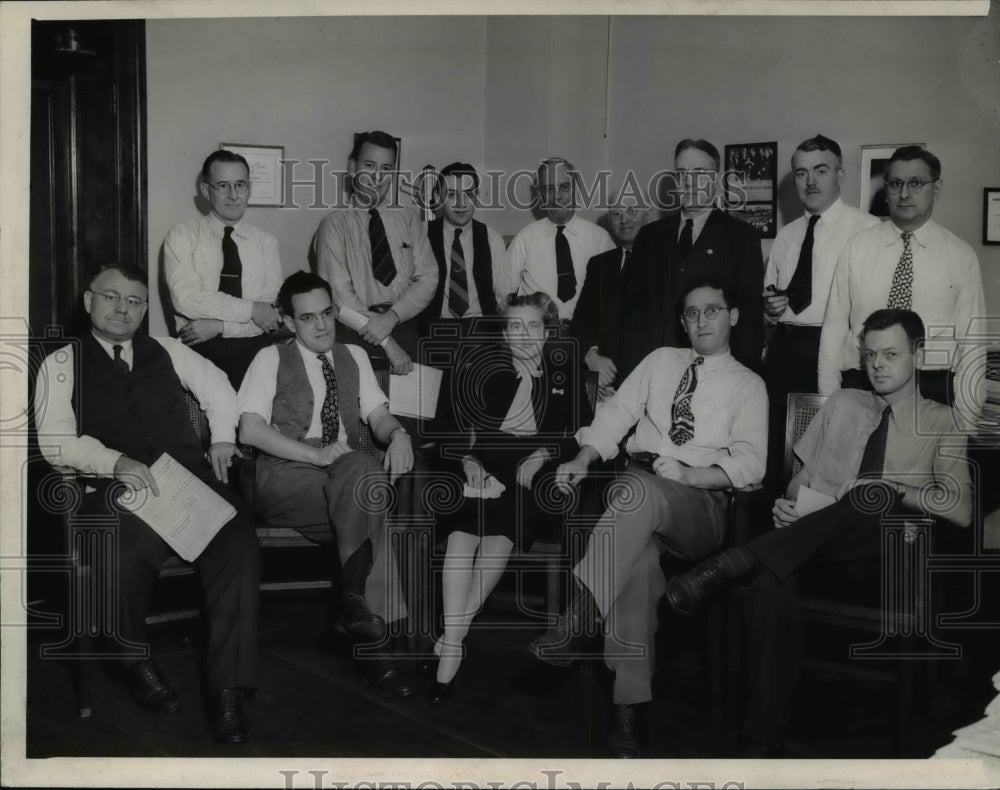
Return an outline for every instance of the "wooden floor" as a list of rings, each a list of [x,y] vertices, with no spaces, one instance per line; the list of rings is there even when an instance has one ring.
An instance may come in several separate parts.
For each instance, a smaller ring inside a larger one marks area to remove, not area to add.
[[[38,645],[47,637],[43,631],[31,634],[28,663],[27,756],[169,756],[564,757],[604,757],[610,694],[609,675],[597,661],[582,669],[556,670],[534,661],[523,649],[540,627],[506,613],[486,612],[467,640],[469,656],[462,669],[455,696],[444,705],[432,708],[425,695],[429,681],[415,676],[415,661],[404,667],[419,685],[419,695],[404,700],[384,700],[370,692],[354,671],[347,646],[322,638],[327,607],[317,596],[299,597],[268,595],[263,598],[260,625],[260,688],[246,706],[251,728],[251,742],[236,748],[211,744],[199,687],[197,643],[182,639],[173,627],[155,629],[151,640],[158,663],[181,694],[181,712],[159,716],[136,707],[122,684],[103,671],[97,673],[93,714],[88,720],[76,718],[69,674],[63,663],[38,658]],[[704,624],[697,619],[666,615],[660,630],[655,698],[646,708],[647,732],[644,757],[735,757],[738,749],[723,723],[709,716]],[[796,757],[893,757],[891,688],[807,672],[803,680],[789,748]],[[950,739],[950,731],[983,715],[981,708],[992,693],[990,661],[982,661],[982,670],[947,668],[937,685],[920,689],[924,701],[915,730],[915,756],[926,756]],[[984,637],[967,649],[968,656],[988,652]]]

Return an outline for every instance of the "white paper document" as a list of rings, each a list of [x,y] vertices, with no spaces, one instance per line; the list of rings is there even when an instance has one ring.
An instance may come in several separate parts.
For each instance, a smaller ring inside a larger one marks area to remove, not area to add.
[[[464,487],[464,496],[467,498],[472,498],[493,499],[497,498],[506,490],[506,486],[503,484],[492,475],[488,474],[484,481],[483,488],[475,488],[467,484]]]
[[[836,500],[834,497],[821,493],[804,485],[799,488],[795,505],[795,509],[801,517],[834,504]]]
[[[159,534],[170,547],[183,559],[189,562],[195,560],[221,528],[237,514],[233,506],[168,454],[164,452],[150,468],[159,490],[159,495],[155,496],[147,489],[132,495],[126,494],[119,498],[120,506],[140,518]]]
[[[413,371],[406,375],[391,374],[389,384],[389,410],[393,415],[422,419],[433,419],[435,416],[442,378],[442,370],[414,363]]]

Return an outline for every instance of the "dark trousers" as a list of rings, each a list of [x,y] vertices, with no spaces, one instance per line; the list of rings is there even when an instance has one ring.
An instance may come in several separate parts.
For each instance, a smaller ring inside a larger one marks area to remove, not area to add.
[[[206,676],[209,694],[233,687],[254,688],[257,683],[257,624],[259,600],[259,550],[252,516],[243,501],[230,489],[205,475],[201,478],[236,508],[237,513],[218,533],[193,563],[201,578],[208,629]],[[146,618],[154,584],[163,563],[175,553],[157,533],[138,517],[108,505],[105,494],[107,487],[103,488],[86,496],[82,510],[93,515],[106,515],[117,522],[118,577],[107,581],[114,588],[106,594],[118,609],[118,634],[125,642],[146,644]],[[135,658],[123,660],[130,664]]]
[[[820,327],[801,327],[788,324],[779,324],[769,339],[765,367],[765,377],[769,400],[769,429],[767,479],[768,486],[780,485],[783,468],[787,398],[790,393],[818,393],[817,373]]]
[[[867,500],[884,506],[879,508],[864,506],[849,494],[833,505],[803,517],[788,526],[770,531],[744,546],[760,561],[760,567],[750,586],[748,670],[751,691],[744,731],[745,736],[764,742],[779,738],[787,722],[790,702],[796,688],[802,657],[804,625],[797,580],[804,568],[812,571],[821,564],[836,564],[842,569],[857,562],[871,574],[877,566],[872,560],[881,556],[881,518],[898,506],[898,495],[885,488],[883,495]],[[837,577],[845,579],[843,571]]]
[[[920,394],[926,398],[951,407],[954,403],[954,373],[949,370],[917,370],[916,373]],[[849,369],[841,372],[842,387],[871,391],[872,387],[866,371],[858,369]]]
[[[253,337],[225,338],[218,336],[190,347],[211,361],[227,375],[234,389],[238,391],[245,373],[253,359],[260,350],[270,345],[278,339],[290,337],[286,330],[274,333],[266,333]]]

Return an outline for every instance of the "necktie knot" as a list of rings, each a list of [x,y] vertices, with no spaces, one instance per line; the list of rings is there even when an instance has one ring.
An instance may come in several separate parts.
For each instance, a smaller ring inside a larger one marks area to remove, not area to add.
[[[227,225],[228,226],[224,226],[224,237],[228,239],[232,236],[235,227]]]
[[[455,237],[456,239],[461,237],[462,232],[462,228],[456,228],[455,231]]]
[[[700,365],[704,363],[704,357],[700,356],[696,356],[694,360],[693,360],[691,364],[694,365]]]
[[[114,364],[126,373],[130,372],[130,368],[127,362],[122,358],[123,346],[119,344],[114,344],[112,348],[114,356]]]
[[[564,233],[565,229],[565,225],[557,225],[557,233],[558,235],[562,235]]]
[[[810,216],[809,223],[809,228],[814,228],[817,223],[822,216],[819,214],[814,214]]]
[[[379,217],[379,213],[377,209],[373,207],[373,208],[368,209],[367,212],[372,219]]]

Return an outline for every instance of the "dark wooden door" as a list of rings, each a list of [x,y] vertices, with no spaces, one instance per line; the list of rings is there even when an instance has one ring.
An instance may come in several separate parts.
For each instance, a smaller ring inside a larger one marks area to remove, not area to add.
[[[88,270],[104,262],[130,262],[146,268],[148,259],[146,231],[145,72],[144,25],[143,21],[105,21],[33,22],[32,35],[31,201],[29,322],[36,337],[49,325],[61,325],[68,334],[83,328],[80,296]]]

